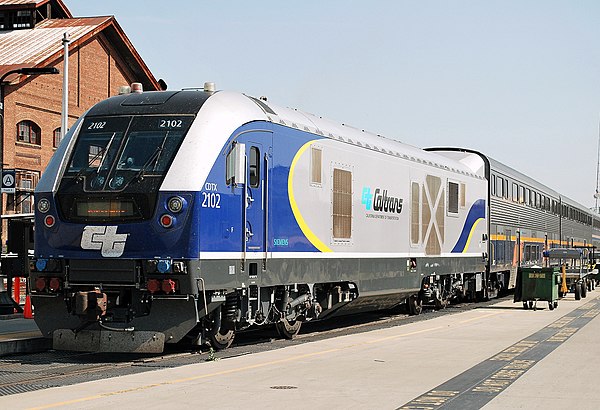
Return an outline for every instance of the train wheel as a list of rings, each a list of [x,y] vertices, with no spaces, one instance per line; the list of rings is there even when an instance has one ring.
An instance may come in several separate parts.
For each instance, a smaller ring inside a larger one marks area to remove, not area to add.
[[[418,295],[412,295],[408,298],[408,302],[409,314],[412,315],[417,315],[421,314],[422,310],[422,302],[421,298],[418,297]]]
[[[211,313],[209,318],[210,322],[209,323],[207,335],[212,347],[217,350],[222,350],[230,347],[233,342],[235,335],[235,331],[234,324],[230,322],[222,320],[221,314],[222,311],[220,307]]]
[[[442,296],[438,296],[440,297],[436,297],[435,304],[435,309],[438,310],[444,309],[449,305],[449,301],[446,297]]]
[[[276,329],[280,337],[287,339],[291,339],[298,334],[301,326],[302,322],[301,320],[288,320],[283,317],[280,321],[275,324]]]
[[[222,325],[220,328],[210,332],[209,337],[210,343],[213,348],[217,350],[222,350],[230,347],[234,339],[235,335],[235,331],[232,329],[223,328]]]

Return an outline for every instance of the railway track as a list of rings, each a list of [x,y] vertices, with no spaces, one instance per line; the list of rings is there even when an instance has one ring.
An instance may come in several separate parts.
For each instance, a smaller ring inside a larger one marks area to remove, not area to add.
[[[215,353],[204,347],[195,350],[178,346],[170,346],[162,355],[90,353],[55,351],[10,356],[0,359],[0,397],[9,395],[109,378],[155,370],[233,357],[286,347],[291,345],[406,324],[470,309],[485,307],[499,300],[481,303],[452,305],[443,310],[437,311],[432,310],[418,316],[410,316],[406,313],[386,311],[367,313],[328,320],[304,323],[300,334],[293,340],[281,340],[274,328],[264,328],[240,332],[231,348]]]

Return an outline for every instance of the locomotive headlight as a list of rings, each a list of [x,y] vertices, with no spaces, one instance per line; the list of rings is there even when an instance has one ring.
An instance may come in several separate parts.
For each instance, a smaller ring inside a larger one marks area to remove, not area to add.
[[[50,208],[50,203],[47,199],[43,198],[38,201],[37,208],[39,212],[44,213],[48,212]]]
[[[177,196],[173,196],[175,197],[171,197],[168,201],[167,206],[170,212],[175,213],[180,213],[183,208],[183,199]]]

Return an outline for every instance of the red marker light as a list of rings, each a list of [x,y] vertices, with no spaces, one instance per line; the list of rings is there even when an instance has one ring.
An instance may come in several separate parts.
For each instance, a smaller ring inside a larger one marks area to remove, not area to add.
[[[46,287],[46,279],[41,277],[38,277],[35,281],[35,289],[40,292],[44,291]]]
[[[160,223],[163,227],[168,228],[172,226],[173,222],[173,217],[167,214],[165,214],[160,217]]]
[[[175,293],[176,287],[176,282],[170,279],[167,279],[162,281],[162,288],[163,292],[168,294]]]
[[[44,219],[44,223],[46,227],[50,228],[50,227],[54,226],[55,222],[55,220],[54,216],[51,215],[47,215]]]
[[[148,291],[152,294],[157,292],[161,290],[161,285],[159,280],[155,279],[149,279],[146,286]]]
[[[60,288],[60,279],[55,277],[54,277],[50,279],[49,285],[49,289],[53,292],[55,292],[59,290]]]

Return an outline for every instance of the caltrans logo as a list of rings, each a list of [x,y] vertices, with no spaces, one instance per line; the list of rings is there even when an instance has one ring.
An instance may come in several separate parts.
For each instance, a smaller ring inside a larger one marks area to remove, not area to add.
[[[361,203],[364,204],[367,211],[371,211],[390,213],[401,213],[403,206],[403,199],[391,196],[388,195],[387,189],[376,188],[372,194],[370,187],[363,187],[361,199]]]
[[[123,254],[128,234],[117,234],[117,226],[86,226],[83,231],[81,241],[81,248],[87,250],[100,250],[103,257],[119,257]]]

